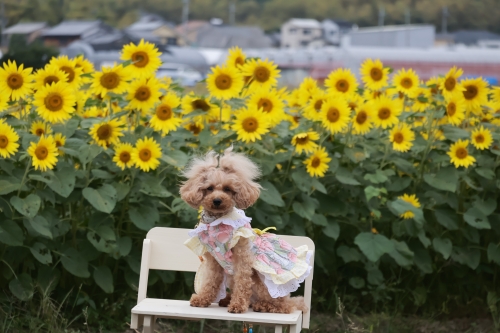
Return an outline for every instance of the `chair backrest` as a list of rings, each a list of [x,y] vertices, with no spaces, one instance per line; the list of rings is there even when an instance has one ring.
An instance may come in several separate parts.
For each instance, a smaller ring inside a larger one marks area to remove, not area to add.
[[[142,301],[146,297],[149,269],[196,272],[200,264],[199,258],[189,249],[183,243],[189,238],[188,233],[191,229],[171,228],[157,227],[150,230],[144,240],[139,285],[138,302]],[[313,252],[310,263],[314,268],[314,256],[315,246],[313,241],[307,237],[280,235],[279,237],[288,242],[295,247],[303,245],[307,245],[309,250]],[[304,299],[309,309],[310,309],[313,274],[313,269],[305,282]],[[309,322],[310,310],[308,312],[303,315],[303,328],[309,328]]]

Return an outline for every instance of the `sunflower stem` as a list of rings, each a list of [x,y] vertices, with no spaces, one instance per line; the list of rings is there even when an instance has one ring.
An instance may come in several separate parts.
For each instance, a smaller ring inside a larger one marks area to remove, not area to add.
[[[21,190],[26,180],[27,175],[29,171],[31,163],[31,157],[29,157],[27,162],[27,166],[26,167],[25,172],[21,181],[21,184],[17,193],[18,198],[19,197]]]

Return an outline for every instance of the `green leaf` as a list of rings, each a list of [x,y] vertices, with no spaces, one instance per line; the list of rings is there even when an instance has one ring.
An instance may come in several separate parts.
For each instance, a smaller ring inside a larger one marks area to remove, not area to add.
[[[449,167],[440,169],[436,175],[426,174],[424,176],[424,181],[431,186],[440,190],[452,192],[456,192],[458,181],[458,173],[455,167]]]
[[[443,255],[444,259],[448,259],[450,256],[452,252],[452,248],[453,248],[451,240],[447,238],[434,238],[432,242],[433,246],[435,250]]]
[[[479,266],[481,254],[479,250],[477,249],[469,249],[461,247],[454,247],[452,253],[452,259],[461,264],[466,265],[472,269],[474,270]]]
[[[388,253],[396,262],[399,265],[404,267],[405,266],[409,266],[413,264],[413,260],[414,254],[409,248],[407,244],[403,241],[400,242],[394,239],[391,239],[394,245],[394,249]]]
[[[323,215],[319,214],[314,214],[314,215],[311,220],[313,223],[317,225],[326,227],[328,224],[327,218]]]
[[[488,168],[481,167],[479,168],[475,168],[474,171],[479,175],[489,180],[491,180],[495,179],[495,175],[494,171]]]
[[[468,224],[477,229],[491,229],[491,226],[488,220],[488,217],[484,214],[477,207],[473,207],[468,209],[466,213],[464,215],[464,219]]]
[[[31,252],[36,259],[43,264],[48,264],[52,263],[52,257],[51,253],[44,244],[38,242],[34,244],[33,245],[30,249]]]
[[[413,250],[414,254],[414,262],[417,267],[423,272],[427,274],[431,274],[433,271],[432,264],[432,260],[427,250],[423,248],[419,247]]]
[[[370,199],[374,197],[378,197],[380,194],[381,193],[387,193],[387,191],[383,188],[376,188],[370,185],[371,186],[366,187],[364,190],[367,201],[367,202],[371,200]]]
[[[494,262],[500,265],[500,244],[489,243],[487,250],[488,261],[490,262]]]
[[[79,152],[78,157],[80,159],[81,163],[85,165],[91,161],[98,155],[102,152],[102,148],[100,146],[94,145],[84,145],[79,148]]]
[[[12,246],[23,246],[24,236],[23,231],[14,221],[8,220],[2,220],[0,224],[0,242]]]
[[[96,283],[104,292],[109,293],[113,293],[114,289],[113,282],[113,278],[111,270],[106,266],[98,266],[94,271],[93,276]]]
[[[344,150],[344,154],[354,163],[359,163],[364,160],[369,156],[364,149],[356,148],[345,148]]]
[[[314,207],[305,203],[297,202],[298,201],[294,202],[292,206],[295,213],[296,213],[300,216],[309,220],[313,219],[314,213]]]
[[[373,285],[381,285],[384,281],[384,277],[382,273],[378,268],[374,267],[375,268],[367,269],[367,282]]]
[[[22,301],[27,301],[32,298],[34,292],[33,287],[33,283],[31,278],[27,273],[23,273],[19,275],[18,274],[17,279],[10,280],[9,285],[9,289],[13,295]]]
[[[352,287],[356,289],[360,289],[364,287],[365,286],[365,282],[363,278],[357,277],[353,277],[349,279],[349,283]]]
[[[361,253],[355,248],[348,247],[344,245],[342,245],[338,247],[336,251],[337,255],[341,257],[345,263],[362,261],[363,258]]]
[[[352,174],[348,169],[341,167],[340,166],[335,174],[336,179],[340,182],[340,183],[348,185],[360,185],[360,183],[354,178]]]
[[[303,192],[309,192],[312,186],[312,178],[307,174],[305,170],[301,169],[291,174],[291,177],[298,189],[302,191]]]
[[[173,195],[170,192],[166,190],[164,186],[161,185],[163,179],[159,179],[155,177],[146,177],[141,183],[141,188],[140,192],[150,196],[161,197],[169,197]]]
[[[333,222],[331,220],[325,228],[323,228],[323,233],[329,237],[333,239],[337,240],[339,236],[340,230],[339,224],[337,222]]]
[[[105,225],[99,225],[95,231],[89,231],[87,234],[87,238],[92,245],[100,252],[109,253],[116,249],[115,244],[116,237],[114,231],[109,227]]]
[[[437,222],[449,230],[457,230],[459,229],[457,221],[459,221],[460,217],[453,211],[449,209],[438,209],[434,212]]]
[[[180,168],[184,167],[187,163],[189,159],[188,155],[186,155],[183,151],[179,150],[173,150],[175,151],[164,152],[161,158],[161,160],[165,161],[167,163],[176,167]]]
[[[274,185],[268,181],[263,181],[262,180],[261,185],[263,188],[260,195],[260,199],[269,204],[274,206],[283,207],[285,206],[285,203],[281,197],[281,195]]]
[[[93,207],[99,211],[107,213],[111,213],[115,206],[116,202],[116,191],[114,187],[109,184],[103,184],[98,190],[88,187],[83,189],[82,193],[84,197]]]
[[[411,183],[412,179],[409,177],[403,177],[401,178],[392,178],[386,187],[387,191],[394,192],[398,192],[402,191],[408,187]]]
[[[368,180],[374,184],[378,184],[386,182],[388,179],[388,178],[384,173],[382,170],[376,170],[375,174],[366,174],[364,177],[365,180]]]
[[[0,195],[3,195],[11,193],[11,192],[19,190],[20,186],[21,188],[21,183],[11,183],[10,181],[6,180],[0,180]]]
[[[50,224],[43,216],[39,215],[32,219],[29,219],[29,222],[32,228],[41,235],[50,239],[54,238],[53,237],[50,227],[51,228]]]
[[[385,253],[390,253],[394,248],[394,244],[386,237],[380,234],[376,234],[369,232],[365,232],[358,234],[354,240],[354,243],[359,247],[362,252],[370,261],[375,262]]]
[[[460,139],[462,139],[469,138],[470,134],[469,132],[463,129],[453,126],[449,125],[446,125],[442,126],[443,133],[446,138],[452,141],[456,141]]]
[[[90,277],[90,273],[88,270],[88,262],[76,249],[72,248],[67,248],[63,253],[61,257],[61,262],[64,268],[69,272],[77,277],[86,278]]]
[[[115,183],[111,184],[115,187],[117,194],[117,202],[121,201],[122,200],[126,197],[130,190],[130,185],[125,183]]]
[[[326,188],[318,179],[314,178],[313,178],[311,183],[313,188],[322,193],[327,194],[327,190]]]
[[[40,207],[41,203],[41,198],[34,194],[29,194],[26,198],[22,199],[18,196],[14,196],[10,198],[10,202],[15,209],[20,213],[25,216],[32,218],[36,215]]]
[[[413,213],[414,215],[413,219],[417,222],[419,228],[422,228],[425,223],[425,219],[424,218],[422,209],[414,206],[412,204],[401,199],[397,199],[397,200],[387,203],[388,208],[397,216],[400,216],[405,213],[409,211]]]
[[[106,171],[97,169],[94,169],[90,172],[92,172],[93,177],[100,179],[107,179],[105,180],[113,179],[114,177],[114,175]]]
[[[159,215],[158,210],[154,207],[145,206],[135,207],[136,206],[129,208],[129,217],[136,227],[142,230],[148,231],[154,227],[155,223],[159,221]]]
[[[130,253],[132,246],[132,241],[130,237],[126,236],[120,238],[117,243],[120,255],[120,256],[124,257],[128,255]]]
[[[495,211],[497,207],[497,203],[496,198],[492,197],[490,197],[485,200],[483,200],[479,198],[476,199],[474,203],[474,207],[478,209],[483,215],[487,216],[491,215]]]

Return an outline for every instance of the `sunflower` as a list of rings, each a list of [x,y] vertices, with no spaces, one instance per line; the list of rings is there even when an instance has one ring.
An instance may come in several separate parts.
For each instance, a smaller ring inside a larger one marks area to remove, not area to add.
[[[323,103],[327,100],[328,96],[326,92],[319,88],[315,88],[311,93],[309,100],[305,106],[303,114],[305,118],[313,121],[317,121],[321,120],[321,110]]]
[[[472,143],[477,149],[481,150],[488,149],[491,145],[493,142],[492,134],[490,130],[486,129],[482,126],[479,128],[474,129],[471,134]]]
[[[364,83],[366,88],[373,90],[379,90],[385,87],[388,83],[389,68],[384,68],[382,62],[378,59],[374,60],[370,59],[366,59],[361,65],[360,71],[362,76],[362,80]]]
[[[430,104],[430,100],[432,96],[432,94],[430,90],[426,88],[419,86],[414,92],[412,96],[410,96],[414,99],[412,107],[414,111],[419,112],[423,112],[427,109]]]
[[[184,128],[192,133],[196,136],[204,129],[204,124],[201,122],[192,120],[185,123],[183,124]]]
[[[128,93],[129,107],[132,109],[136,109],[140,110],[144,114],[148,111],[152,109],[157,102],[158,102],[161,95],[160,88],[160,82],[155,78],[153,77],[148,79],[144,78],[134,81],[130,84]]]
[[[49,124],[44,123],[41,121],[34,121],[31,126],[30,131],[33,134],[38,136],[47,135],[51,133],[52,133],[52,129]]]
[[[445,100],[446,112],[446,118],[451,125],[457,126],[461,124],[465,117],[466,104],[463,97],[458,94],[454,94]]]
[[[328,89],[328,92],[334,96],[341,95],[345,96],[349,96],[355,93],[358,85],[356,78],[353,73],[348,69],[340,68],[330,73],[325,81],[325,85]]]
[[[314,151],[318,146],[314,141],[319,139],[320,138],[318,133],[314,131],[309,131],[311,132],[306,132],[300,133],[296,135],[293,137],[291,142],[294,147],[295,145],[295,151],[300,154],[301,153],[305,151],[307,153],[313,153]]]
[[[400,152],[406,152],[413,146],[413,142],[415,138],[415,135],[408,124],[403,123],[396,127],[395,127],[390,131],[389,136],[390,140],[393,144],[393,149]]]
[[[265,89],[259,88],[251,95],[248,101],[248,105],[250,109],[256,108],[264,113],[270,124],[270,126],[274,126],[281,122],[285,117],[283,100],[280,97],[276,89]]]
[[[418,76],[413,69],[406,70],[403,68],[396,73],[393,78],[393,84],[399,91],[403,92],[407,95],[412,95],[418,87],[420,82]]]
[[[251,59],[244,64],[241,69],[244,76],[248,78],[251,86],[257,87],[261,87],[265,89],[268,89],[277,85],[277,80],[280,76],[280,70],[277,69],[277,65],[270,61],[266,59],[265,60],[259,59]]]
[[[213,97],[221,99],[230,99],[238,96],[244,85],[243,79],[241,75],[235,67],[224,67],[216,66],[212,67],[212,71],[209,75],[208,73],[206,81],[207,83],[207,88],[209,92]]]
[[[64,152],[58,148],[63,147],[65,147],[64,146],[66,142],[66,137],[64,136],[60,133],[56,133],[54,137],[54,141],[56,146],[58,149],[58,153],[60,156],[64,155]]]
[[[123,171],[125,168],[129,168],[132,167],[134,163],[132,161],[132,154],[134,150],[134,148],[131,144],[127,143],[117,143],[114,147],[115,154],[114,155],[112,160],[116,163],[118,167],[120,167]]]
[[[95,71],[94,66],[89,60],[84,58],[85,57],[81,54],[74,58],[75,62],[75,67],[77,68],[81,68],[83,74],[93,73]]]
[[[67,74],[67,82],[70,86],[72,88],[76,90],[80,85],[82,83],[81,76],[83,70],[82,67],[76,67],[76,63],[75,59],[70,59],[66,56],[61,56],[52,59],[49,64],[54,66],[60,70],[61,70]]]
[[[291,110],[290,113],[287,113],[284,120],[290,123],[289,130],[293,130],[297,128],[300,124],[301,117],[299,112],[296,110]]]
[[[388,96],[388,94],[387,90],[375,90],[365,89],[363,92],[363,99],[367,101],[371,101],[377,99],[381,96]]]
[[[5,97],[15,101],[20,99],[31,93],[32,89],[32,68],[27,68],[25,69],[22,63],[18,68],[15,61],[8,60],[8,61],[3,63],[3,67],[0,67],[0,90]]]
[[[176,116],[173,110],[180,105],[180,99],[173,93],[169,93],[161,98],[160,104],[155,107],[155,112],[154,116],[150,119],[150,125],[154,130],[158,131],[162,131],[162,136],[167,135],[170,131],[174,131],[180,126],[182,122],[181,118]]]
[[[399,122],[398,116],[401,114],[402,110],[400,103],[385,96],[381,96],[381,97],[374,101],[373,121],[376,126],[385,129],[391,127]]]
[[[493,97],[493,101],[500,103],[500,87],[493,87],[490,91]]]
[[[491,123],[497,126],[500,126],[500,101],[497,101],[495,100],[486,105],[490,106],[489,107],[488,112],[490,115],[492,119],[491,118]]]
[[[53,137],[49,135],[49,136],[42,135],[37,143],[31,142],[30,146],[27,150],[27,152],[32,158],[32,164],[35,168],[35,170],[47,171],[47,169],[53,169],[57,162],[57,158],[58,154],[56,145]]]
[[[194,121],[197,122],[204,123],[209,121],[212,119],[217,117],[219,112],[220,112],[220,108],[210,102],[211,101],[207,98],[195,96],[192,92],[188,95],[185,95],[182,100],[181,105],[183,115],[188,115],[193,112],[203,111],[203,114],[193,117]]]
[[[237,113],[232,128],[238,135],[238,140],[242,140],[246,143],[250,142],[254,142],[261,139],[261,136],[269,131],[270,124],[265,114],[261,111],[254,107],[254,108],[245,109]]]
[[[474,111],[479,108],[483,105],[488,101],[488,83],[480,77],[475,79],[466,79],[461,81],[461,85],[462,85],[464,89],[463,94],[465,101],[467,111]]]
[[[430,79],[426,81],[425,85],[427,86],[430,91],[432,96],[440,94],[442,94],[442,92],[440,88],[440,83],[441,85],[442,78],[438,77],[431,77]]]
[[[463,70],[454,66],[448,72],[441,81],[439,87],[442,93],[445,98],[449,98],[455,94],[459,94],[465,90],[462,85],[457,81],[463,73]]]
[[[300,102],[300,90],[298,89],[294,89],[284,98],[287,104],[290,108],[300,108],[302,104]]]
[[[306,77],[300,84],[296,94],[297,99],[296,101],[296,105],[298,106],[302,106],[308,103],[314,92],[318,90],[320,88],[318,88],[316,80],[310,77]]]
[[[132,61],[131,68],[133,76],[139,78],[148,78],[154,76],[155,71],[159,68],[161,64],[161,60],[160,58],[161,54],[155,46],[155,45],[148,42],[144,42],[142,39],[138,45],[131,43],[123,47],[122,54],[120,59],[126,61]]]
[[[53,65],[46,65],[44,69],[39,69],[34,75],[34,90],[38,90],[48,85],[59,82],[59,81],[66,82],[68,75],[57,67]]]
[[[116,94],[121,94],[127,90],[127,82],[130,78],[130,74],[129,70],[121,65],[116,65],[116,63],[113,67],[107,66],[103,66],[100,72],[95,72],[92,81],[91,87],[94,94],[99,94],[104,97],[109,91]]]
[[[323,146],[319,148],[316,148],[312,155],[303,162],[306,164],[306,169],[308,173],[309,173],[311,177],[323,177],[328,169],[329,167],[328,163],[332,160],[331,159]]]
[[[145,137],[144,139],[139,139],[136,144],[135,148],[131,154],[132,163],[137,167],[146,172],[150,170],[154,170],[159,166],[160,162],[159,158],[163,155],[159,144],[152,138]]]
[[[101,107],[93,106],[91,106],[84,111],[82,115],[83,118],[103,118],[107,116],[108,114],[108,110]]]
[[[93,139],[96,144],[102,147],[106,148],[112,144],[119,142],[119,137],[123,136],[122,130],[123,129],[119,128],[125,124],[119,120],[115,119],[111,119],[111,120],[96,124],[93,125],[90,129],[89,134]]]
[[[363,135],[369,132],[373,125],[372,119],[373,115],[373,105],[370,101],[359,105],[355,110],[355,114],[353,118],[352,124],[353,128],[353,134],[359,135]]]
[[[340,97],[331,98],[327,99],[322,105],[321,110],[321,116],[322,126],[329,130],[333,134],[340,132],[348,126],[351,111],[346,101],[343,97],[339,96]]]
[[[171,87],[172,83],[172,78],[167,76],[165,76],[160,78],[159,77],[160,87],[160,88],[166,91]]]
[[[36,110],[43,120],[53,123],[61,122],[69,119],[74,111],[75,113],[75,107],[76,99],[70,86],[65,82],[61,81],[56,83],[42,87],[35,93],[34,98],[33,105],[37,106]]]
[[[354,95],[349,96],[347,100],[349,107],[352,111],[355,111],[359,106],[363,104],[364,100],[363,99],[360,95],[356,94],[352,94]]]
[[[447,153],[450,157],[451,161],[455,166],[457,168],[461,166],[467,168],[477,160],[467,152],[467,147],[469,143],[469,140],[459,140],[450,146],[450,151]]]
[[[406,194],[402,195],[404,196],[399,196],[398,199],[400,199],[408,203],[409,203],[416,208],[420,208],[421,205],[420,204],[418,199],[415,194],[410,195]],[[399,216],[405,219],[410,219],[414,217],[414,213],[411,211],[407,211]]]
[[[233,67],[239,69],[245,64],[246,55],[244,53],[241,48],[240,48],[236,46],[228,50],[228,55],[226,61],[227,66],[229,67]]]
[[[0,120],[0,156],[3,158],[8,158],[13,155],[18,151],[19,144],[18,143],[19,137],[15,130],[11,126],[4,122]]]

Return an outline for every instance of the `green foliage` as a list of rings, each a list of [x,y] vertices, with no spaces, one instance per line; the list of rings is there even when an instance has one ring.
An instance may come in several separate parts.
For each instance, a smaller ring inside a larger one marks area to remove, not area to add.
[[[4,54],[0,60],[0,64],[8,61],[9,60],[14,61],[18,64],[24,64],[25,68],[30,67],[35,70],[44,67],[52,57],[56,57],[59,53],[58,51],[50,47],[47,47],[43,45],[42,41],[38,40],[28,44],[24,36],[18,35],[13,35],[9,45],[8,52]]]

